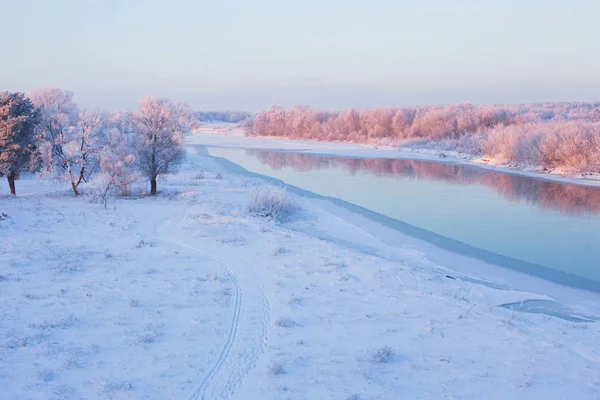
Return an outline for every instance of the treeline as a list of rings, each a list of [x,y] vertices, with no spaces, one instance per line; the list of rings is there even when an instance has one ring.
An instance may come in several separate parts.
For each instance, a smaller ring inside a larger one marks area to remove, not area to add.
[[[424,146],[465,152],[476,155],[494,157],[500,161],[520,165],[538,165],[550,168],[564,167],[580,172],[600,172],[600,103],[545,103],[526,105],[478,105],[464,104],[407,108],[377,108],[366,110],[350,109],[336,112],[316,110],[305,106],[296,106],[288,110],[275,106],[243,121],[243,127],[247,135],[286,137],[285,138],[379,144],[417,143]]]
[[[151,194],[157,194],[157,178],[175,170],[186,154],[182,146],[182,136],[192,125],[191,111],[186,104],[172,102],[166,99],[151,97],[143,98],[137,111],[109,113],[80,109],[73,99],[73,93],[53,88],[44,88],[27,95],[23,93],[0,92],[0,176],[7,176],[12,195],[16,194],[15,182],[22,172],[32,172],[70,183],[73,192],[78,197],[80,184],[94,178],[100,185],[105,194],[112,190],[125,195],[137,179],[144,178],[149,181]]]
[[[252,114],[247,112],[227,111],[198,111],[194,113],[194,116],[198,121],[203,122],[217,121],[234,123],[238,123],[252,116]]]

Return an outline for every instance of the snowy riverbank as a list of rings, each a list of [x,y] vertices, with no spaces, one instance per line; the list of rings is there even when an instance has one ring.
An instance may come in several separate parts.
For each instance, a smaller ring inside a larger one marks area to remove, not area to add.
[[[191,137],[191,143],[236,148],[256,148],[308,153],[318,155],[327,155],[358,158],[388,158],[409,159],[447,163],[472,165],[477,167],[499,172],[530,177],[549,181],[600,187],[600,174],[578,174],[560,169],[545,171],[540,167],[521,167],[511,166],[494,159],[489,159],[455,151],[439,150],[432,148],[428,149],[408,146],[401,147],[377,146],[364,145],[351,143],[292,140],[281,138],[249,137],[244,135],[241,130],[235,128],[235,124],[220,123],[208,124]]]
[[[600,391],[600,330],[589,317],[598,295],[570,291],[572,313],[557,313],[574,320],[514,311],[498,305],[528,300],[535,308],[551,297],[513,289],[503,278],[502,270],[495,270],[494,281],[477,279],[476,270],[455,272],[443,261],[452,255],[430,252],[415,241],[393,248],[378,239],[359,217],[320,200],[297,197],[300,210],[290,222],[278,226],[247,215],[245,208],[251,189],[264,181],[226,171],[217,161],[193,147],[181,172],[159,183],[159,196],[114,200],[106,210],[47,182],[19,181],[17,199],[0,194],[0,207],[10,217],[0,222],[2,264],[0,270],[0,383],[4,398],[217,399],[392,399],[403,398],[530,399],[595,399]],[[190,141],[235,146],[250,143],[256,139],[200,133]],[[323,144],[317,151],[329,154],[342,148],[345,155],[376,154],[360,146]],[[287,150],[313,149],[313,143],[286,142]],[[281,149],[282,142],[260,139],[256,147]]]

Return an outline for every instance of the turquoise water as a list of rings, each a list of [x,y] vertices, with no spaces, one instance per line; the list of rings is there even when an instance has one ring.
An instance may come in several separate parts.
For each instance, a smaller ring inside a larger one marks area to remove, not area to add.
[[[286,183],[322,196],[334,197],[394,219],[483,250],[600,283],[600,188],[563,184],[485,170],[476,167],[435,162],[394,159],[363,159],[244,149],[209,148],[210,155],[224,158],[252,172],[278,179]]]

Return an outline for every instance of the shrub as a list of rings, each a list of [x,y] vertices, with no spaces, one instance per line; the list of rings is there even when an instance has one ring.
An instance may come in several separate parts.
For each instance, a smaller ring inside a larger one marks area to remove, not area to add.
[[[600,124],[594,124],[569,121],[559,124],[555,124],[547,126],[547,133],[542,139],[540,145],[540,156],[542,165],[549,168],[563,167],[567,167],[579,172],[591,171],[596,172],[600,172]]]
[[[538,122],[497,128],[485,133],[486,137],[482,145],[483,152],[498,157],[501,161],[505,161],[519,165],[538,165],[548,168],[564,167],[577,172],[595,172],[600,170],[600,124],[581,121],[565,121],[561,122]]]
[[[393,349],[387,346],[374,350],[371,355],[371,362],[380,364],[384,363],[388,363],[394,360],[395,356],[395,353]]]
[[[89,202],[96,204],[100,204],[105,208],[103,209],[107,209],[108,203],[111,196],[110,191],[110,187],[103,188],[93,188],[89,193]]]
[[[285,317],[282,317],[275,321],[275,325],[282,328],[291,328],[297,326],[296,322],[289,318]]]
[[[250,200],[248,206],[248,212],[252,215],[264,218],[277,222],[281,222],[287,220],[298,209],[295,203],[288,195],[285,187],[280,187],[266,186],[264,187],[258,187],[253,189],[250,196]]]
[[[288,252],[288,250],[286,248],[282,247],[277,247],[272,253],[273,256],[277,256]]]
[[[285,369],[283,365],[279,363],[274,363],[269,366],[269,373],[271,376],[275,376],[282,375],[286,373]]]

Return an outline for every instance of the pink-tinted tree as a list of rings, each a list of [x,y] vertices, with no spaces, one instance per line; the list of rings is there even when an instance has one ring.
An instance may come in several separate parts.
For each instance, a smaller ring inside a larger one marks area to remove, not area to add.
[[[305,106],[296,106],[288,110],[274,106],[246,120],[244,124],[247,134],[263,136],[279,136],[288,138],[369,143],[411,142],[426,146],[495,157],[504,162],[522,165],[542,165],[548,168],[566,167],[578,171],[597,171],[600,154],[598,147],[600,140],[600,103],[569,103],[563,102],[520,105],[475,105],[464,103],[446,106],[428,106],[413,108],[377,108],[359,111],[352,109],[335,112],[315,110]]]

